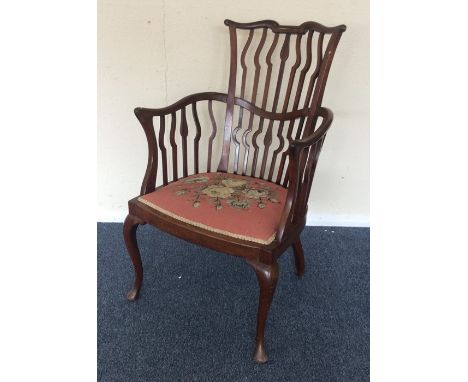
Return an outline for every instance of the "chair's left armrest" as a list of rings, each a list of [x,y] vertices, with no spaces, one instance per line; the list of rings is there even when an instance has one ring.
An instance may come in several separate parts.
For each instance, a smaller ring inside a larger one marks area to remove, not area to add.
[[[183,98],[169,106],[161,108],[147,108],[139,107],[135,108],[134,112],[138,119],[143,118],[148,118],[167,115],[177,111],[190,104],[195,103],[199,101],[212,100],[226,102],[227,94],[223,93],[213,92],[202,92],[189,95]]]
[[[145,108],[139,107],[135,108],[134,112],[144,130],[148,145],[148,160],[145,175],[142,184],[140,194],[141,195],[154,191],[156,183],[158,164],[158,156],[157,152],[158,148],[165,151],[164,141],[161,134],[165,130],[160,128],[160,133],[158,138],[155,133],[155,126],[152,120],[157,116],[160,120],[160,124],[164,123],[165,116],[172,115],[174,126],[176,122],[176,113],[180,111],[181,115],[180,127],[179,135],[181,133],[184,168],[185,173],[187,170],[187,147],[188,126],[186,118],[185,108],[190,105],[195,108],[198,101],[215,101],[226,102],[227,95],[223,93],[209,92],[203,92],[190,95],[183,98],[169,106],[161,108]],[[168,162],[164,155],[161,165],[163,176],[163,183],[167,185],[168,179]],[[175,139],[175,129],[171,131],[171,145],[176,146]],[[199,129],[198,116],[194,115],[195,123]]]

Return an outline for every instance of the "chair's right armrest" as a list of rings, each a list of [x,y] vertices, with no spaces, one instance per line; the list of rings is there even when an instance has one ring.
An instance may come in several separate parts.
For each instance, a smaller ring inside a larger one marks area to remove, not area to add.
[[[291,141],[288,149],[289,159],[288,172],[289,184],[288,191],[279,227],[277,233],[277,240],[281,241],[295,218],[295,215],[301,207],[304,211],[307,204],[307,200],[312,182],[316,164],[322,143],[329,128],[333,120],[333,114],[331,110],[324,107],[320,107],[315,115],[323,118],[322,122],[318,129],[308,137],[301,139]],[[305,149],[312,150],[312,156],[302,155]]]

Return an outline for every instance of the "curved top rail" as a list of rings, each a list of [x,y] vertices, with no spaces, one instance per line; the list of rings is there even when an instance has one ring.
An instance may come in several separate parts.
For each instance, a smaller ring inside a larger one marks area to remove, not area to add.
[[[241,29],[269,28],[275,33],[300,34],[306,34],[309,30],[313,30],[325,33],[342,32],[346,30],[346,25],[340,25],[333,27],[328,27],[316,22],[310,21],[305,22],[297,26],[293,26],[281,25],[277,22],[272,20],[265,20],[253,22],[243,23],[237,22],[228,19],[224,20],[224,25],[230,26]]]

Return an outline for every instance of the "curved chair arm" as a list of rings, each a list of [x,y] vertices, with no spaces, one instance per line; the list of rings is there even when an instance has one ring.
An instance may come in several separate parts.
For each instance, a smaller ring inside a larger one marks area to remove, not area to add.
[[[277,234],[277,240],[281,242],[296,219],[299,211],[304,209],[307,204],[307,199],[309,194],[316,165],[322,144],[326,134],[333,120],[333,113],[329,108],[320,107],[315,115],[323,118],[321,125],[314,133],[305,138],[291,141],[288,150],[289,158],[288,173],[287,171],[289,182],[288,191]],[[311,154],[308,157],[305,151],[308,148]]]
[[[138,119],[147,117],[164,116],[180,110],[189,105],[201,101],[213,100],[227,103],[227,93],[211,92],[202,92],[189,95],[169,106],[161,108],[148,108],[138,107],[133,110]],[[285,113],[277,113],[265,110],[239,97],[234,97],[234,104],[255,114],[260,117],[274,120],[283,121],[305,116],[307,113],[307,109],[301,109]]]
[[[186,177],[187,167],[187,143],[188,127],[185,109],[188,105],[192,105],[194,112],[195,124],[200,130],[198,118],[196,111],[196,103],[200,101],[220,101],[225,103],[227,100],[227,94],[214,92],[204,92],[193,94],[185,97],[171,105],[163,108],[146,108],[138,107],[134,109],[134,113],[142,126],[145,133],[148,145],[148,160],[145,174],[140,191],[140,196],[149,193],[155,190],[158,165],[158,144],[161,151],[162,161],[163,184],[167,184],[168,180],[168,163],[166,159],[166,148],[164,145],[164,119],[166,115],[172,115],[174,124],[176,112],[181,111],[181,127],[184,173]],[[157,139],[155,129],[153,121],[154,117],[160,117],[159,135]],[[175,141],[175,137],[171,134],[171,145],[176,145]],[[173,157],[173,162],[178,159]],[[177,162],[175,162],[175,166],[177,169]],[[175,132],[171,129],[171,133]]]
[[[147,118],[147,117],[162,116],[167,115],[182,109],[184,107],[195,102],[207,100],[214,100],[223,102],[227,101],[227,93],[211,92],[201,92],[189,95],[183,98],[169,106],[161,108],[148,108],[138,107],[134,109],[134,113],[141,122],[140,117]]]

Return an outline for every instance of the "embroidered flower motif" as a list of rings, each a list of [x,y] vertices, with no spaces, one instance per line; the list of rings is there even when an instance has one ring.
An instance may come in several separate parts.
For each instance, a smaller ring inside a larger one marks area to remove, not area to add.
[[[241,187],[247,184],[248,183],[244,180],[229,178],[222,180],[222,184],[226,185],[225,186],[234,188]]]
[[[206,176],[200,176],[184,179],[185,186],[176,186],[179,188],[175,192],[175,196],[189,195],[191,204],[193,208],[199,208],[204,203],[208,202],[218,211],[222,210],[225,205],[236,209],[247,210],[251,205],[255,205],[262,210],[268,206],[268,202],[273,203],[279,203],[276,189],[269,184],[260,180],[247,178],[241,179],[234,177],[228,177],[224,174],[220,174],[211,178]],[[254,204],[251,203],[254,199]]]
[[[230,187],[218,185],[211,185],[202,190],[202,193],[214,198],[221,198],[223,199],[229,197],[233,192],[234,194],[234,189]]]
[[[246,200],[242,200],[232,199],[227,202],[233,207],[239,209],[245,209],[249,207],[249,202]]]
[[[264,198],[268,196],[268,190],[262,189],[261,190],[257,189],[247,189],[243,191],[245,195],[249,198],[255,199]]]
[[[195,178],[190,178],[185,180],[185,183],[203,183],[208,182],[209,178],[207,177],[193,177]]]

